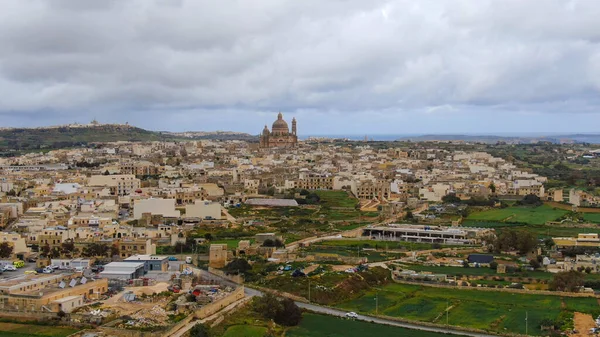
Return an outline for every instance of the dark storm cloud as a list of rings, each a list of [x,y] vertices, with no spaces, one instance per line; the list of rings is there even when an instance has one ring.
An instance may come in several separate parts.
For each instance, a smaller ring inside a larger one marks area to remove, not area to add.
[[[168,0],[154,1],[36,0],[5,0],[0,6],[0,113],[12,124],[31,124],[37,120],[62,122],[83,121],[96,117],[105,122],[125,120],[148,127],[176,129],[194,128],[181,120],[197,121],[197,128],[222,128],[223,118],[239,120],[244,131],[252,131],[279,109],[310,120],[328,121],[347,115],[347,123],[360,123],[375,115],[392,122],[409,116],[424,123],[440,114],[491,121],[500,109],[505,114],[556,114],[567,120],[574,114],[585,114],[597,119],[600,83],[600,3],[593,1],[511,1],[507,0],[421,1],[214,1]],[[338,122],[339,131],[352,125]]]

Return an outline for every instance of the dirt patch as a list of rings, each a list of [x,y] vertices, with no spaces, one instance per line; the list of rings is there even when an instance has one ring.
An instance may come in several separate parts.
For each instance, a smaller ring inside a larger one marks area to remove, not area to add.
[[[596,327],[595,321],[591,315],[575,312],[574,315],[574,328],[579,332],[569,336],[576,337],[589,337],[589,329]]]
[[[127,290],[132,291],[137,295],[135,296],[141,296],[142,294],[151,295],[157,293],[164,292],[162,291],[167,291],[169,284],[165,282],[160,282],[162,283],[156,283],[158,284],[152,286],[134,287],[128,287]]]
[[[316,264],[312,265],[311,265],[305,268],[304,269],[304,273],[308,274],[317,269],[320,265]]]
[[[353,268],[356,266],[348,265],[333,265],[332,267],[333,271],[344,271],[351,268]]]

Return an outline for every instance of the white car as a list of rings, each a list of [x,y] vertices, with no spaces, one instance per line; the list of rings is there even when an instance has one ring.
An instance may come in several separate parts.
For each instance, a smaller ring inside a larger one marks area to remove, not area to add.
[[[54,272],[54,269],[47,267],[43,269],[43,273],[45,274],[49,274]]]
[[[345,317],[348,318],[354,319],[358,318],[358,315],[354,312],[349,312],[345,314]]]
[[[17,269],[14,265],[10,265],[8,264],[3,267],[4,272],[5,271],[16,271]]]

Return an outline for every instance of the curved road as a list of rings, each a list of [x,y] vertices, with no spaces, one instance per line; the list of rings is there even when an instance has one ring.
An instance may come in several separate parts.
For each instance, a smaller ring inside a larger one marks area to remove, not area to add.
[[[358,315],[357,321],[358,320],[379,324],[424,331],[457,335],[461,336],[478,337],[497,337],[497,335],[456,330],[449,328],[448,329],[402,322],[364,315]],[[345,317],[346,311],[300,302],[295,302],[299,307],[313,312],[335,316],[340,317]],[[250,297],[255,296],[261,296],[262,292],[245,286],[245,294]]]

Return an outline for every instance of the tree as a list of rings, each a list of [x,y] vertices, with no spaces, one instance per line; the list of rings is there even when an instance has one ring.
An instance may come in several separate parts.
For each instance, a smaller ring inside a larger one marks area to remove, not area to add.
[[[496,187],[494,183],[492,182],[489,186],[489,188],[491,192],[492,193],[496,193]]]
[[[583,273],[576,271],[573,270],[565,272],[561,272],[554,274],[553,278],[549,284],[549,289],[552,290],[557,291],[578,292],[584,284],[584,279],[585,277]]]
[[[204,237],[207,241],[212,241],[213,239],[213,235],[210,233],[206,233],[205,232]]]
[[[496,261],[492,261],[489,265],[490,269],[495,270],[497,270],[498,264]]]
[[[462,200],[458,197],[457,197],[455,193],[449,193],[449,194],[442,197],[442,201],[445,203],[460,203],[461,201]]]
[[[528,194],[521,200],[516,203],[517,205],[532,206],[541,206],[543,203],[539,197],[533,194]]]
[[[198,323],[191,328],[193,329],[190,329],[189,336],[192,337],[207,337],[209,336],[208,332],[206,328],[203,324],[199,323]]]
[[[254,311],[260,314],[264,317],[268,319],[275,319],[280,311],[282,310],[282,305],[275,295],[266,292],[263,296],[259,297],[254,297],[252,301],[252,307]]]
[[[61,249],[61,254],[66,256],[73,257],[78,253],[78,249],[76,248],[75,247],[74,242],[71,240],[67,240],[61,244],[60,251]]]
[[[275,318],[275,322],[281,325],[290,326],[295,326],[299,324],[302,318],[302,312],[300,308],[294,303],[294,301],[288,298],[286,298],[281,301],[281,308],[276,314]]]
[[[534,270],[536,269],[539,269],[541,266],[540,262],[536,259],[531,259],[529,263],[532,268],[533,266]]]
[[[407,211],[404,217],[406,221],[407,220],[412,220],[414,217],[413,213],[411,212],[413,211]]]
[[[271,239],[267,239],[263,242],[262,246],[265,247],[274,247],[274,241]]]
[[[48,255],[50,251],[50,247],[47,243],[46,245],[41,247],[41,253],[40,255],[44,257],[48,257]]]
[[[226,265],[223,269],[227,274],[230,274],[237,275],[240,273],[245,273],[251,270],[252,266],[250,265],[246,259],[241,258],[237,258],[232,261]]]
[[[274,320],[278,324],[288,326],[294,326],[300,323],[302,316],[302,310],[295,304],[293,300],[287,298],[280,300],[274,295],[270,293],[266,293],[261,297],[254,297],[252,301],[252,310],[261,315],[265,318]]]
[[[0,243],[0,258],[8,258],[12,255],[13,251],[13,246],[7,242],[4,242]]]
[[[469,268],[470,266],[469,267],[469,262],[467,260],[463,260],[463,264],[462,262],[463,268]]]
[[[12,189],[5,194],[8,196],[16,196],[16,193],[14,189]]]

